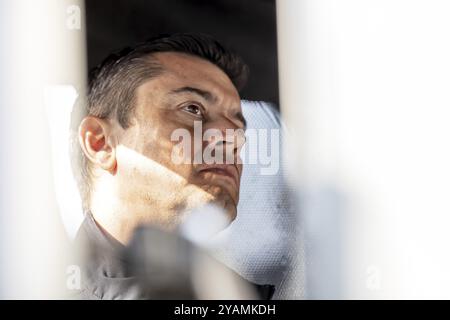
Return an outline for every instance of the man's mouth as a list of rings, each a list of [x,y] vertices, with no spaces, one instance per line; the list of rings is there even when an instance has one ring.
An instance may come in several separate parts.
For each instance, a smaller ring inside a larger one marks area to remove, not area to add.
[[[211,165],[204,165],[200,168],[199,172],[202,173],[211,173],[218,176],[230,178],[234,183],[236,187],[236,189],[239,185],[239,173],[237,168],[235,165],[227,164],[215,164]]]

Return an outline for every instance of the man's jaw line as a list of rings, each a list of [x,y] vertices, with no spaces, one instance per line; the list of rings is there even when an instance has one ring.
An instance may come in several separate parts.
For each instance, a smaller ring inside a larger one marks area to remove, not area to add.
[[[112,175],[108,173],[103,173],[103,178],[99,177],[99,182],[102,188],[94,188],[97,189],[92,198],[93,202],[91,208],[95,219],[107,230],[113,228],[109,231],[116,239],[123,243],[127,243],[131,235],[129,233],[138,225],[131,225],[125,222],[127,217],[123,212],[137,211],[138,220],[147,223],[160,225],[168,229],[175,229],[176,225],[172,226],[172,224],[179,224],[182,214],[169,207],[161,208],[166,213],[157,215],[148,216],[148,210],[149,204],[153,201],[139,202],[131,201],[127,196],[121,197],[119,190],[120,186],[115,183]],[[174,185],[184,190],[190,196],[191,204],[184,208],[186,212],[197,208],[209,203],[218,204],[221,200],[201,187],[197,185],[190,183],[183,177],[157,162],[144,156],[136,151],[121,145],[121,152],[127,156],[127,164],[133,166],[139,165],[142,168],[146,168],[156,175],[166,183]],[[233,220],[235,213],[228,212],[228,206],[226,201],[222,200],[225,203],[221,206]],[[151,196],[148,197],[153,198],[156,208],[158,201],[158,196]],[[112,221],[112,217],[120,218],[124,221]],[[230,196],[233,205],[237,205],[236,201]],[[129,202],[133,202],[131,208]],[[153,210],[158,212],[160,208]],[[193,195],[196,199],[191,199]]]

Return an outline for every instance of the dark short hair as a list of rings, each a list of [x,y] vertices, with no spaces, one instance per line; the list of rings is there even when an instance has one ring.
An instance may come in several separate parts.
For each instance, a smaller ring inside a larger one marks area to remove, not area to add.
[[[192,55],[207,60],[221,69],[229,78],[239,92],[244,87],[247,81],[249,70],[247,66],[239,56],[223,47],[218,41],[208,35],[198,34],[179,33],[170,35],[162,35],[123,49],[109,55],[96,67],[89,72],[89,83],[87,95],[78,99],[72,115],[72,139],[71,143],[72,159],[72,168],[79,187],[84,209],[88,211],[92,174],[89,162],[80,148],[78,137],[78,127],[82,119],[86,116],[94,116],[104,119],[116,119],[123,128],[127,128],[130,124],[130,117],[135,107],[135,90],[145,81],[159,75],[164,71],[163,66],[150,56],[159,52],[177,52]]]

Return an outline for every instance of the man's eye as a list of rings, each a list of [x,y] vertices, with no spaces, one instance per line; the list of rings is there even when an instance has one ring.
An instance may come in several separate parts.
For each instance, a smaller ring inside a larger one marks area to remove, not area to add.
[[[200,107],[194,104],[190,104],[190,105],[185,106],[184,105],[183,110],[197,116],[202,116],[202,111]]]

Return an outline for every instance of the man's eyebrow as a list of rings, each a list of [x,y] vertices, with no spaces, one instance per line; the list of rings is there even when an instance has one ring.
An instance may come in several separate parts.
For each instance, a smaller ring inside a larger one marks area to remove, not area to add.
[[[212,101],[216,100],[215,96],[211,93],[208,91],[203,90],[198,88],[191,87],[185,86],[187,87],[183,87],[176,89],[170,91],[169,94],[189,93],[194,93],[200,96],[206,100],[208,101]]]
[[[242,113],[243,112],[237,112],[235,116],[236,116],[236,118],[240,120],[243,124],[244,130],[248,129],[247,128],[247,122]]]

